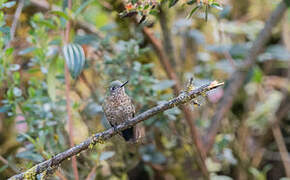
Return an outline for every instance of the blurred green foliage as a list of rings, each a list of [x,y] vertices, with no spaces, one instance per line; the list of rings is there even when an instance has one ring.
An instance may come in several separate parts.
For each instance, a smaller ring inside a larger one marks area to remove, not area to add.
[[[275,3],[246,1],[247,10],[246,21],[234,16],[233,8],[238,1],[229,3],[213,1],[144,1],[116,2],[89,0],[74,1],[72,10],[67,9],[67,0],[62,1],[48,0],[50,10],[42,11],[34,8],[33,2],[26,2],[16,30],[16,40],[10,43],[10,30],[14,12],[18,3],[12,1],[0,0],[0,48],[0,93],[0,155],[9,161],[9,165],[0,163],[0,177],[8,177],[16,173],[11,167],[16,167],[22,171],[69,148],[65,95],[64,62],[66,58],[62,55],[61,49],[64,45],[64,29],[68,20],[73,21],[69,40],[83,50],[86,56],[79,59],[84,65],[72,67],[75,78],[71,80],[71,92],[75,143],[79,143],[90,134],[97,133],[110,127],[103,114],[101,105],[109,84],[113,80],[129,81],[126,91],[132,98],[138,114],[173,97],[172,88],[176,83],[167,78],[152,45],[145,37],[142,28],[147,26],[161,42],[164,34],[158,25],[160,5],[164,7],[173,43],[176,63],[174,67],[183,85],[194,75],[197,86],[216,79],[226,81],[242,64],[255,38],[264,25],[264,20],[249,10],[265,5],[265,12],[255,12],[259,14],[269,14]],[[260,54],[258,63],[252,68],[245,83],[215,140],[214,146],[206,162],[207,167],[211,174],[211,179],[235,179],[239,177],[247,177],[251,179],[267,179],[267,173],[282,177],[286,175],[281,171],[271,171],[273,161],[264,157],[258,165],[251,163],[255,156],[256,147],[260,144],[267,130],[283,97],[283,90],[290,80],[278,87],[268,85],[266,80],[274,76],[285,81],[290,57],[289,49],[281,42],[283,28],[278,26],[264,52]],[[144,122],[146,137],[143,143],[133,145],[127,144],[118,136],[103,144],[98,144],[77,157],[80,179],[84,179],[90,175],[95,179],[137,179],[141,177],[149,179],[194,179],[201,176],[197,166],[195,148],[191,140],[189,129],[179,108],[175,107]],[[221,88],[207,95],[208,102],[198,108],[192,107],[195,117],[195,125],[203,135],[210,123],[218,102],[223,93]],[[73,179],[70,161],[61,164],[61,172],[69,179]],[[288,115],[283,130],[285,137],[290,138]],[[272,151],[278,151],[272,140],[260,146],[266,149],[270,146]],[[76,22],[83,22],[96,31],[94,32],[78,26]],[[138,25],[134,24],[131,16],[137,14]],[[289,23],[286,18],[282,23]],[[123,2],[125,8],[120,8]],[[115,7],[118,2],[120,7]]]

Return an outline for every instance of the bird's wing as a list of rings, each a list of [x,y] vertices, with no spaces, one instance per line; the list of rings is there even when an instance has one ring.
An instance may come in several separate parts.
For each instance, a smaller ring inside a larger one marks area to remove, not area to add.
[[[135,107],[132,103],[132,117],[135,117]]]

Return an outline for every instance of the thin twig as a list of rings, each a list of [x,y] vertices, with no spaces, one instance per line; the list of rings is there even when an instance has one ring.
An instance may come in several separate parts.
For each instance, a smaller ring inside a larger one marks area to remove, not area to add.
[[[252,47],[246,59],[245,67],[241,70],[238,70],[233,74],[231,80],[230,78],[228,82],[229,86],[225,91],[224,95],[221,101],[218,106],[217,110],[214,115],[212,119],[210,127],[207,130],[207,136],[205,140],[206,144],[206,152],[208,153],[214,143],[215,137],[220,127],[221,122],[226,114],[230,109],[233,103],[233,101],[239,90],[242,86],[248,72],[251,68],[256,62],[259,54],[262,50],[266,43],[270,37],[273,29],[278,23],[287,9],[286,3],[282,0],[275,10],[273,12],[267,21],[264,27],[261,31],[256,39],[253,43]]]
[[[289,157],[287,149],[285,143],[283,139],[283,136],[280,128],[278,124],[276,123],[274,123],[274,124],[271,129],[272,129],[273,134],[279,150],[280,154],[284,167],[286,174],[287,177],[290,178],[290,157]]]
[[[95,179],[96,171],[97,166],[95,165],[90,172],[86,178],[86,180],[91,180]]]
[[[5,50],[9,48],[10,48],[11,44],[11,43],[14,39],[15,38],[15,34],[19,18],[21,14],[22,10],[24,6],[24,0],[20,0],[18,4],[17,8],[15,12],[14,18],[11,26],[10,33],[10,40],[7,44],[5,48]]]
[[[236,66],[234,60],[228,50],[224,51],[223,53],[225,57],[229,62],[231,66],[234,70],[236,70]]]
[[[55,173],[57,177],[58,176],[61,180],[69,180],[58,170],[57,169]]]
[[[148,110],[121,124],[114,128],[109,129],[100,133],[95,134],[83,142],[78,145],[71,148],[63,152],[58,154],[52,158],[36,165],[27,171],[20,174],[14,176],[10,178],[10,180],[15,179],[23,179],[25,175],[25,177],[34,177],[38,174],[42,173],[50,167],[54,167],[57,166],[65,160],[73,156],[78,154],[83,151],[93,147],[97,143],[104,143],[104,141],[109,139],[116,134],[121,131],[131,127],[143,121],[148,119],[153,116],[172,108],[189,102],[193,99],[211,90],[220,87],[225,83],[212,82],[211,84],[207,84],[200,87],[187,93],[183,92],[181,93],[175,98],[166,102],[167,103],[160,104]]]
[[[168,6],[166,5],[168,4],[162,3],[159,9],[160,10],[159,15],[159,20],[163,36],[163,43],[164,49],[168,56],[168,60],[169,59],[172,66],[175,66],[176,64],[176,59],[174,51],[174,45],[173,45],[171,29],[169,28],[168,15],[168,11],[166,11],[164,6]]]
[[[66,106],[68,118],[69,135],[70,147],[73,147],[74,145],[73,136],[74,138],[74,130],[72,116],[71,102],[69,93],[70,93],[70,76],[67,64],[65,64],[65,76],[66,94]],[[74,176],[76,180],[79,180],[78,170],[77,165],[76,156],[73,156],[72,159],[72,165]],[[65,34],[65,42],[68,43],[69,43],[69,36],[71,23],[70,20],[68,20],[66,25]],[[72,5],[72,1],[70,0],[68,0],[68,9],[71,9]]]
[[[261,140],[259,144],[256,144],[259,146],[253,156],[252,163],[251,163],[253,167],[257,167],[264,157],[266,159],[276,160],[278,159],[273,159],[272,154],[275,158],[276,157],[275,153],[269,151],[264,148],[268,143],[269,136],[264,136]],[[274,123],[279,124],[281,121],[287,114],[290,108],[290,97],[288,93],[289,92],[284,92],[284,97],[280,104],[278,109],[275,114],[275,118],[273,122],[269,123],[269,127],[265,133],[263,134],[269,134],[273,133],[273,132],[272,128]],[[288,159],[288,163],[290,163],[290,159]],[[284,161],[287,161],[287,157],[286,160],[284,157]]]

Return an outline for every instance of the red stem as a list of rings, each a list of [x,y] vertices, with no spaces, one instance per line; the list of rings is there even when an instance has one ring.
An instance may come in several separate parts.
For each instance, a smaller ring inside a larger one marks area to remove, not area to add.
[[[69,71],[67,66],[65,63],[65,75],[66,93],[66,106],[68,117],[69,135],[70,147],[72,147],[74,146],[73,137],[73,132],[74,128],[73,127],[72,116],[71,103],[69,94],[70,90],[70,84]],[[76,180],[79,180],[79,178],[77,166],[76,156],[73,156],[72,159],[72,165],[74,176]],[[70,21],[68,21],[66,26],[65,33],[65,42],[68,43],[69,41],[70,25]],[[70,0],[68,0],[68,9],[71,9],[72,5],[72,1]]]

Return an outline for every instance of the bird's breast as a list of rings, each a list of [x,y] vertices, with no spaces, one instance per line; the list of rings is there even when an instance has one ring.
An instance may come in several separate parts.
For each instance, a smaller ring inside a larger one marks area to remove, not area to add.
[[[129,96],[125,95],[126,96],[110,96],[106,98],[104,109],[107,120],[113,125],[117,125],[127,120],[132,118],[134,113],[134,109],[133,105]]]

